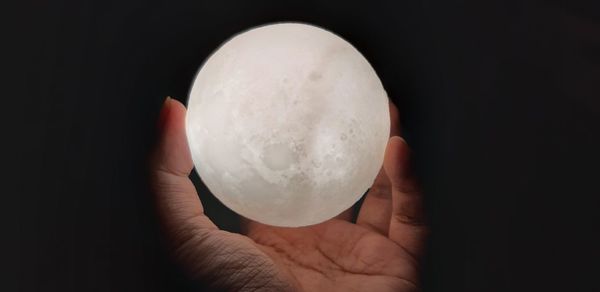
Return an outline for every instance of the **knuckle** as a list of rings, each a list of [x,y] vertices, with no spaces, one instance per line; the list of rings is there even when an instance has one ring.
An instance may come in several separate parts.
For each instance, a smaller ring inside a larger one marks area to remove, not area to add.
[[[394,213],[393,215],[393,219],[398,222],[407,225],[419,227],[426,226],[425,220],[424,220],[423,216],[410,214],[402,213]]]
[[[415,181],[412,179],[408,179],[401,183],[393,186],[394,190],[399,193],[408,195],[412,195],[417,196],[415,195],[420,195],[421,192]]]

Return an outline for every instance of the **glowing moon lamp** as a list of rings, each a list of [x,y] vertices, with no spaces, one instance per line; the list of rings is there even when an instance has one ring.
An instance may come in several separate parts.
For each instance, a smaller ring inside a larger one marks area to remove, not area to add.
[[[204,183],[223,204],[244,217],[269,225],[295,227],[316,224],[332,218],[353,205],[372,184],[382,164],[390,127],[388,97],[376,73],[367,60],[349,42],[326,30],[310,25],[295,23],[280,23],[251,29],[235,36],[226,42],[207,59],[196,76],[189,97],[186,121],[186,132],[195,167]]]

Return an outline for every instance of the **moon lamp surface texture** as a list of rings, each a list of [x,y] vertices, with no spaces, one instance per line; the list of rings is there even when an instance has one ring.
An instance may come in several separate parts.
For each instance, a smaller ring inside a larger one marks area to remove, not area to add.
[[[189,97],[186,119],[186,131],[194,163],[203,182],[222,203],[242,216],[269,225],[295,227],[316,224],[332,218],[353,205],[372,184],[382,164],[390,127],[388,98],[379,78],[367,60],[348,42],[327,30],[309,25],[293,23],[281,23],[255,28],[237,35],[226,42],[207,59],[195,78]]]

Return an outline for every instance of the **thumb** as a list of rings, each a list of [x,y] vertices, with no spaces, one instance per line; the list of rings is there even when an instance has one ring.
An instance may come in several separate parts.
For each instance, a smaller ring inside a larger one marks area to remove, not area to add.
[[[190,151],[187,142],[184,122],[186,110],[182,103],[169,97],[165,101],[159,117],[159,140],[151,158],[150,172],[151,184],[154,195],[157,210],[162,227],[172,248],[178,248],[194,237],[218,228],[204,214],[203,207],[193,184],[188,177],[193,167]]]
[[[219,230],[215,224],[204,214],[203,208],[194,186],[188,176],[193,168],[193,164],[185,133],[184,119],[186,111],[185,107],[176,100],[167,98],[161,111],[159,123],[159,141],[151,159],[151,182],[160,221],[176,261],[183,265],[184,270],[194,279],[208,281],[210,285],[226,291],[255,290],[259,287],[266,290],[287,291],[286,283],[273,281],[278,275],[278,271],[274,269],[274,263],[247,238],[240,235]]]

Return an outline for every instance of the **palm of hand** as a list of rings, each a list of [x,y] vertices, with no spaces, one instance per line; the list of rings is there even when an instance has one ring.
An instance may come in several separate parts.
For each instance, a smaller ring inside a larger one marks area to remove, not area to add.
[[[333,219],[318,225],[294,229],[273,227],[255,223],[248,235],[254,240],[256,246],[272,260],[276,268],[281,267],[287,277],[281,280],[307,291],[364,291],[369,289],[373,291],[416,291],[415,279],[416,275],[416,263],[413,257],[399,246],[386,237],[363,227],[340,219]]]
[[[421,199],[413,179],[406,176],[407,148],[403,140],[397,137],[391,139],[386,151],[385,172],[383,168],[362,205],[356,224],[350,222],[349,210],[321,224],[299,228],[280,228],[249,221],[244,223],[245,235],[219,230],[205,214],[194,187],[188,177],[193,167],[187,145],[183,123],[185,109],[180,103],[168,99],[161,114],[161,141],[154,155],[152,164],[153,186],[161,222],[175,257],[192,278],[203,281],[215,288],[224,290],[327,291],[418,291],[418,260],[421,253],[426,230],[422,224]],[[392,134],[396,133],[397,115],[395,107],[391,106]]]

